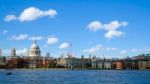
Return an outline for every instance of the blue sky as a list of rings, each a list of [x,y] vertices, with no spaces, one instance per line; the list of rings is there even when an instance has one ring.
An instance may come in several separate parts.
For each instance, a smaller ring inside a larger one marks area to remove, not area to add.
[[[18,54],[26,54],[32,43],[32,40],[37,39],[43,55],[44,56],[46,52],[51,52],[51,56],[57,57],[61,54],[65,54],[70,48],[70,44],[72,44],[72,51],[75,57],[80,57],[81,54],[85,55],[92,54],[101,57],[105,56],[109,58],[112,57],[117,57],[122,58],[128,56],[132,56],[137,55],[140,53],[150,53],[150,40],[149,36],[150,26],[150,2],[147,0],[87,0],[43,0],[1,0],[0,3],[0,48],[3,49],[3,55],[9,55],[10,49],[15,47]]]

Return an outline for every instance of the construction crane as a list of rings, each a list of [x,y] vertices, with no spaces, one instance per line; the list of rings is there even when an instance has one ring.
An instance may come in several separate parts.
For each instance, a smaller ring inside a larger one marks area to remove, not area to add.
[[[70,42],[69,47],[67,51],[67,54],[68,58],[72,58],[72,42],[71,44]]]

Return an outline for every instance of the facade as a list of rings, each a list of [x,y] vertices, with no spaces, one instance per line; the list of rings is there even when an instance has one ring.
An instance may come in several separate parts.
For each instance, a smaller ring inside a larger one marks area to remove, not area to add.
[[[83,69],[91,68],[91,59],[89,58],[84,58],[84,56],[82,55],[80,60],[79,58],[78,68]]]
[[[150,60],[141,60],[138,62],[139,66],[138,66],[140,70],[143,70],[150,69]]]
[[[5,62],[6,58],[4,56],[0,56],[0,68],[5,68]]]
[[[112,61],[109,59],[104,59],[106,58],[102,59],[94,59],[96,58],[92,59],[92,68],[95,69],[112,69]]]
[[[104,64],[103,60],[99,61],[97,63],[97,68],[100,69],[104,69]]]
[[[67,59],[62,56],[58,58],[57,59],[57,67],[60,68],[66,68],[67,66]]]
[[[50,57],[50,53],[47,53],[45,57],[43,56],[41,56],[41,51],[39,46],[36,41],[34,41],[29,50],[29,55],[27,56],[23,56],[21,57],[16,55],[16,50],[15,48],[11,49],[10,54],[10,56],[4,57],[5,56],[0,56],[0,68],[59,68],[76,69],[99,69],[101,70],[106,69],[123,70],[121,69],[136,70],[150,70],[150,54],[143,54],[136,56],[135,56],[131,58],[117,59],[108,59],[102,58],[104,59],[98,58],[95,56],[94,55],[92,59],[90,54],[90,57],[88,58],[84,58],[83,54],[81,57],[82,58],[76,58],[71,56],[73,55],[68,55],[68,58],[65,58],[62,56],[58,58],[54,58]]]
[[[18,56],[11,56],[7,58],[6,59],[6,67],[9,68],[21,68],[20,63],[20,57]]]
[[[45,57],[44,60],[44,65],[43,63],[44,67],[45,68],[56,68],[56,63],[57,65],[56,59],[49,57]]]
[[[136,70],[139,69],[139,65],[138,67],[139,63],[138,64],[139,61],[138,60],[130,58],[127,58],[123,60],[124,62],[124,68],[129,70],[136,69]]]
[[[132,60],[136,60],[136,61],[135,65],[139,68],[137,69],[143,70],[150,69],[150,54],[142,54],[138,56],[134,56],[132,59]]]
[[[92,68],[95,69],[97,68],[98,58],[97,60],[95,55],[91,60]]]
[[[78,58],[70,57],[68,58],[67,59],[67,67],[68,69],[72,69],[79,68],[79,59]]]
[[[103,62],[104,66],[103,64],[103,69],[112,69],[112,64],[111,60],[107,59],[109,60],[106,60]]]
[[[124,63],[121,61],[117,61],[116,64],[116,69],[119,70],[124,69]]]
[[[24,56],[21,58],[20,65],[22,68],[29,68],[29,66],[30,58],[28,56]]]
[[[6,59],[6,67],[9,68],[21,68],[20,63],[20,56],[16,56],[16,49],[14,47],[11,51],[11,56],[8,56]]]

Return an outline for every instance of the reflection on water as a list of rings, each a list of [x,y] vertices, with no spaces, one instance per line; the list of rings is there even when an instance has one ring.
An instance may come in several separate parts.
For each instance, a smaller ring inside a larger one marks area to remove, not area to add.
[[[150,71],[138,71],[116,70],[14,70],[12,71],[12,75],[6,75],[6,71],[4,70],[0,70],[0,84],[150,84]]]

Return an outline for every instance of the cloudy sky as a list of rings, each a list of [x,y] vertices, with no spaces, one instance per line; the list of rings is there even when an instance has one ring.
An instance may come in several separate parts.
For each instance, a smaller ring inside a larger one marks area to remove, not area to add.
[[[150,28],[150,2],[147,0],[88,0],[0,0],[0,47],[3,51],[3,55],[9,55],[12,48],[16,48],[17,54],[21,54],[25,55],[29,49],[31,45],[33,40],[37,40],[42,52],[43,57],[46,52],[51,52],[51,56],[57,57],[61,54],[64,54],[71,49],[74,56],[79,57],[83,54],[88,58],[88,54],[96,55],[100,57],[104,56],[109,58],[112,57],[116,57],[123,58],[127,56],[132,56],[137,55],[140,53],[150,53],[150,40],[149,36]]]

